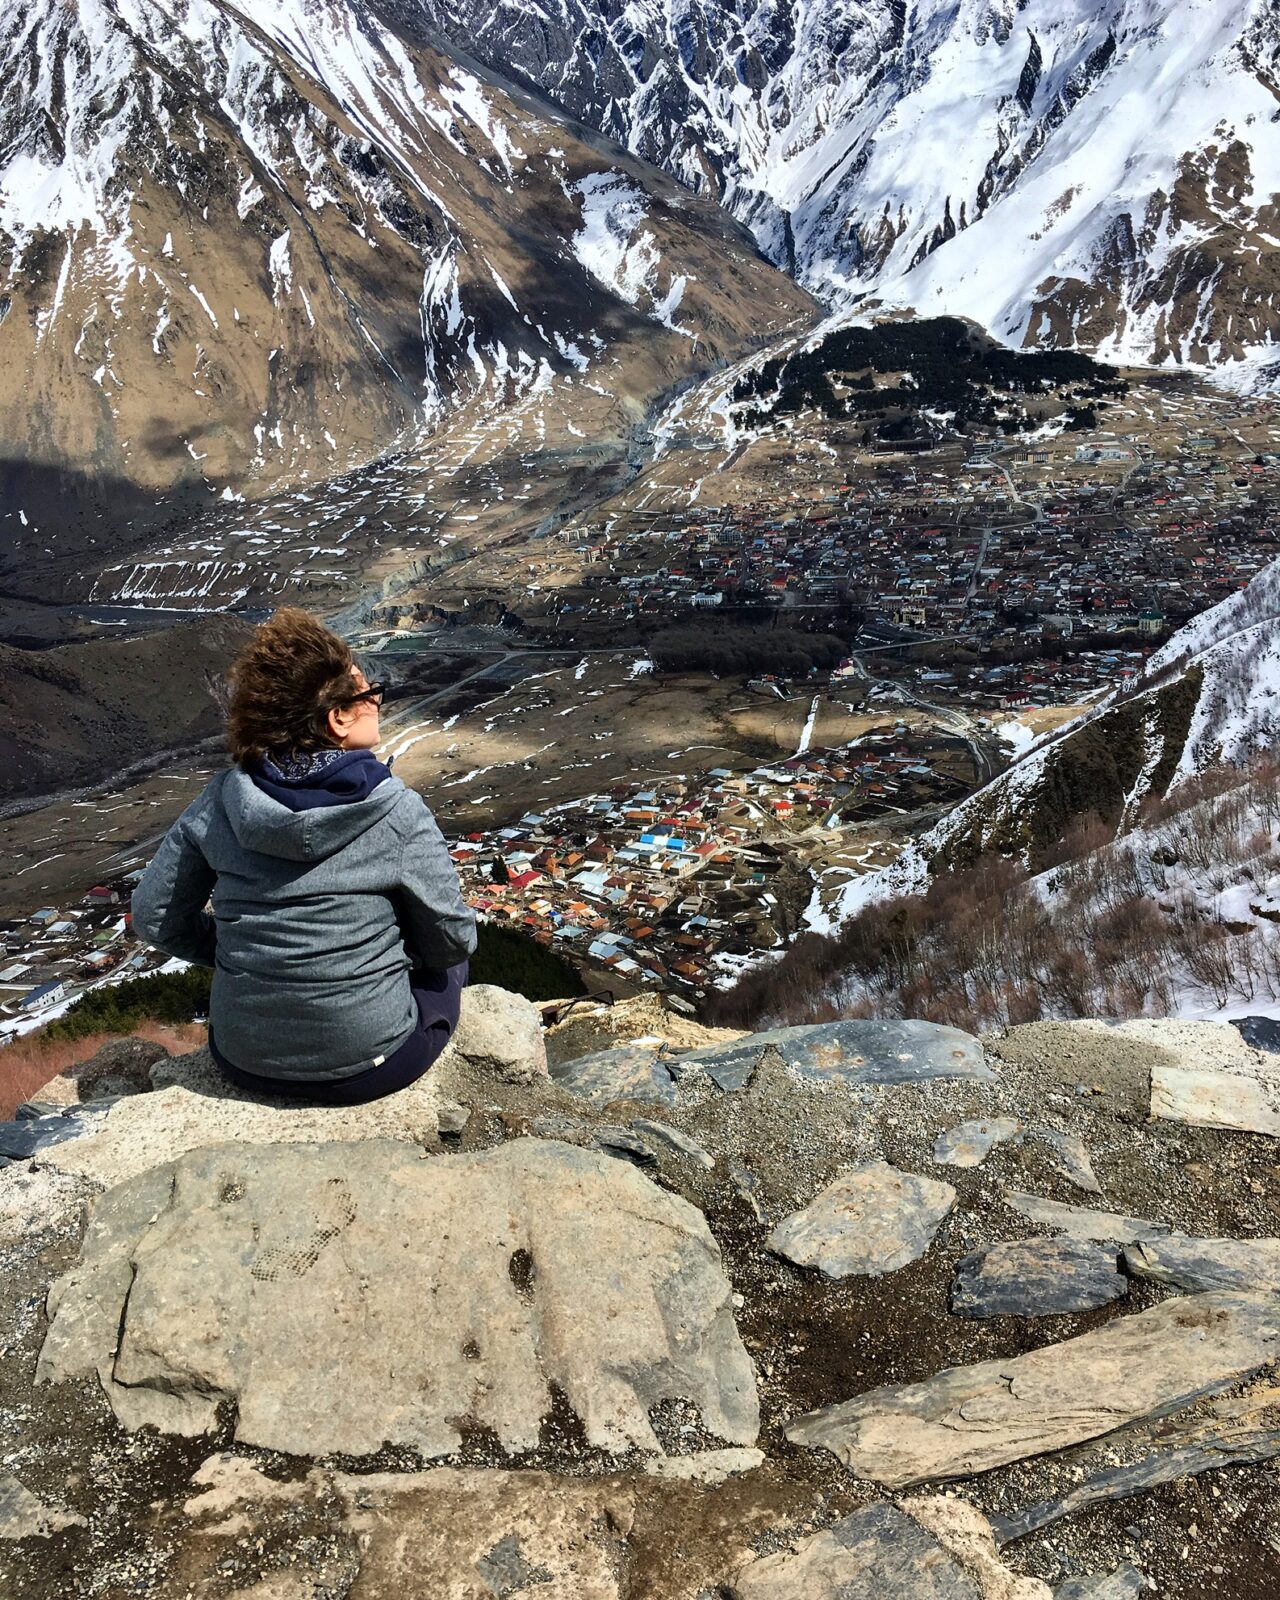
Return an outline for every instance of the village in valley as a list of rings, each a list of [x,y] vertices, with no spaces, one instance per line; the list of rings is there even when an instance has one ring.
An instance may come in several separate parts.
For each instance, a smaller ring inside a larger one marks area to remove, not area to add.
[[[865,443],[841,421],[805,416],[733,440],[673,432],[660,455],[614,495],[525,539],[459,541],[430,573],[388,583],[353,631],[371,675],[388,682],[384,752],[437,813],[469,901],[483,918],[523,932],[576,964],[592,986],[622,993],[658,986],[691,1006],[820,918],[817,883],[885,864],[919,823],[941,814],[1094,697],[1138,674],[1145,658],[1185,620],[1239,589],[1280,552],[1280,423],[1273,404],[1147,376],[1107,408],[1095,429]],[[99,831],[66,848],[67,829],[92,811],[84,799],[0,822],[5,845],[31,862],[0,923],[0,1028],[14,1032],[50,1018],[86,987],[153,972],[163,961],[129,933],[128,896],[155,838],[213,770],[207,758],[118,794]],[[758,656],[747,669],[717,670],[717,647],[747,637]],[[801,636],[815,642],[810,664],[779,666],[770,653]]]

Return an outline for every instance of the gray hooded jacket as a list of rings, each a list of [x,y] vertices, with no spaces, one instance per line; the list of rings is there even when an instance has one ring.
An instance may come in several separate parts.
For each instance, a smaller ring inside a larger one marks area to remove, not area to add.
[[[392,776],[354,803],[293,811],[258,788],[250,776],[236,767],[215,777],[172,827],[134,892],[132,907],[134,933],[173,956],[214,969],[210,1024],[220,1054],[243,1071],[276,1078],[337,1079],[370,1067],[409,1038],[418,1021],[408,976],[411,966],[444,969],[467,959],[476,947],[475,916],[462,900],[456,871],[432,814],[420,796]]]

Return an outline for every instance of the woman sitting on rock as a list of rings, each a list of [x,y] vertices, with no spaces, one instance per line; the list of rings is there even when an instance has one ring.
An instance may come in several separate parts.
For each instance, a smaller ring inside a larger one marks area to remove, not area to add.
[[[383,687],[367,683],[344,641],[299,609],[285,608],[260,628],[233,667],[227,738],[236,765],[215,777],[172,827],[132,896],[134,933],[169,954],[213,969],[209,1047],[221,1070],[239,1085],[260,1093],[294,1095],[314,1102],[351,1104],[381,1097],[417,1080],[440,1054],[455,1027],[476,935],[474,914],[462,901],[457,874],[429,808],[375,757]]]

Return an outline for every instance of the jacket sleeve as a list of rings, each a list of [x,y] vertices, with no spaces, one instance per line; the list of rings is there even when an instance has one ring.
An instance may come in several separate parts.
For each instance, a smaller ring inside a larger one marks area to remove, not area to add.
[[[131,905],[133,931],[139,938],[170,955],[210,969],[215,965],[216,925],[214,917],[205,909],[217,878],[193,836],[192,806],[172,826],[134,891]]]
[[[441,833],[425,803],[417,796],[418,804],[411,813],[411,824],[404,837],[397,902],[401,931],[406,950],[414,965],[441,970],[461,963],[475,951],[477,940],[475,914],[463,901],[457,872]]]

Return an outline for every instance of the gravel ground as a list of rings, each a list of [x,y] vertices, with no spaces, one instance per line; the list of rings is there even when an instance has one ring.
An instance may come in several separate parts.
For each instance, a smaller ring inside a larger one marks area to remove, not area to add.
[[[959,1257],[988,1242],[1043,1233],[1006,1204],[1007,1189],[1149,1218],[1198,1235],[1280,1235],[1280,1154],[1273,1139],[1147,1120],[1147,1086],[1156,1044],[1144,1038],[1038,1023],[984,1041],[1000,1079],[855,1089],[802,1082],[767,1057],[747,1090],[725,1096],[704,1080],[686,1078],[676,1108],[619,1101],[597,1112],[549,1082],[514,1086],[457,1063],[436,1093],[472,1109],[461,1134],[422,1142],[431,1151],[480,1149],[528,1134],[533,1117],[556,1117],[557,1136],[590,1145],[596,1128],[647,1116],[685,1131],[716,1159],[711,1169],[657,1144],[649,1177],[701,1207],[720,1245],[735,1293],[740,1332],[759,1372],[764,1466],[719,1486],[656,1483],[637,1460],[606,1459],[586,1446],[573,1411],[559,1399],[537,1450],[513,1462],[484,1434],[469,1435],[453,1463],[533,1467],[572,1477],[615,1475],[639,1497],[627,1548],[630,1596],[695,1595],[714,1574],[728,1527],[754,1550],[775,1548],[885,1493],[852,1475],[829,1453],[790,1446],[783,1431],[794,1416],[885,1383],[919,1382],[946,1367],[1013,1355],[1089,1331],[1158,1302],[1167,1291],[1135,1282],[1123,1299],[1085,1314],[969,1320],[947,1312],[948,1287]],[[254,1577],[304,1559],[313,1596],[346,1596],[355,1572],[349,1539],[317,1501],[266,1520],[256,1547],[195,1541],[181,1506],[198,1465],[231,1441],[229,1416],[216,1436],[187,1440],[121,1431],[94,1383],[31,1387],[49,1285],[75,1259],[90,1183],[61,1173],[10,1167],[0,1182],[0,1465],[42,1498],[88,1517],[88,1525],[47,1539],[0,1543],[0,1593],[22,1600],[58,1594],[104,1596],[184,1594],[198,1566],[201,1595],[231,1594]],[[1280,1590],[1280,1466],[1228,1467],[1073,1514],[1007,1546],[1003,1557],[1015,1570],[1050,1581],[1133,1562],[1162,1596],[1276,1600]],[[771,1228],[849,1165],[874,1157],[953,1184],[958,1200],[923,1259],[885,1277],[831,1281],[773,1255],[764,1244]],[[995,1470],[951,1487],[993,1517],[1061,1494],[1100,1468],[1159,1449],[1171,1424],[1157,1424]],[[959,1121],[1014,1116],[1024,1130],[970,1170],[935,1165],[934,1139]],[[561,1060],[681,1022],[636,1014],[562,1024],[550,1041]],[[1087,1195],[1062,1175],[1041,1128],[1080,1135],[1104,1193]],[[653,1420],[670,1454],[717,1447],[692,1408],[668,1405]],[[354,1472],[418,1470],[412,1451],[326,1463]],[[236,1448],[275,1478],[302,1479],[314,1463]]]

